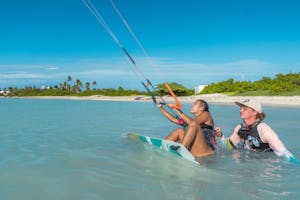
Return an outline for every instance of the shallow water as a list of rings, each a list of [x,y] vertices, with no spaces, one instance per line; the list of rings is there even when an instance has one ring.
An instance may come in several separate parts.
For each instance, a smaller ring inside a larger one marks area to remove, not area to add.
[[[126,133],[130,131],[156,137],[164,137],[176,127],[161,115],[153,104],[144,102],[125,102],[61,100],[15,99],[0,99],[0,168],[0,199],[7,199],[132,199],[253,199],[300,199],[300,193],[300,166],[288,162],[269,153],[230,152],[221,148],[217,154],[200,160],[201,166],[195,165],[145,144],[139,143],[126,137]],[[300,108],[290,108],[264,107],[267,116],[266,121],[278,134],[287,147],[299,161],[300,157],[299,133]],[[238,107],[227,105],[211,105],[211,111],[215,119],[215,123],[223,128],[225,136],[229,136],[235,125],[240,122],[238,111]],[[189,111],[189,104],[184,104],[184,110]]]

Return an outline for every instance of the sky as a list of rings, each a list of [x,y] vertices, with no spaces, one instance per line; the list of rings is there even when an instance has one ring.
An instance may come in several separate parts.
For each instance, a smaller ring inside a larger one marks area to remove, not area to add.
[[[72,77],[74,83],[79,78],[83,83],[97,81],[97,88],[121,87],[128,89],[144,89],[140,82],[148,79],[154,84],[166,82],[176,82],[190,88],[233,78],[240,81],[254,81],[266,77],[274,78],[276,74],[296,73],[300,72],[300,1],[294,0],[175,0],[112,0],[115,4],[147,53],[146,55],[134,39],[112,6],[110,0],[91,0],[112,32],[136,63],[135,67],[110,35],[87,8],[82,0],[12,0],[8,1],[0,1],[0,88],[34,86],[53,86],[66,81],[68,76]]]

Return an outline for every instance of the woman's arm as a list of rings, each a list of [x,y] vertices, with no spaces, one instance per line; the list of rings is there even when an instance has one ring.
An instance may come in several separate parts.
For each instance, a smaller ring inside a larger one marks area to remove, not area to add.
[[[188,116],[180,110],[175,108],[174,110],[176,111],[184,122],[185,124],[189,125],[191,121],[192,120],[194,120],[192,118]]]
[[[231,143],[232,146],[233,144],[233,148],[236,148],[237,145],[241,139],[239,135],[238,134],[239,128],[240,130],[241,126],[240,124],[236,126],[232,134],[227,140],[229,141],[226,141]]]
[[[283,157],[289,159],[287,160],[295,159],[291,152],[289,152],[283,143],[279,138],[277,134],[273,131],[271,127],[264,123],[260,123],[258,126],[258,131],[261,138],[263,142],[268,143],[269,145],[277,156]]]
[[[180,125],[179,121],[177,121],[179,120],[175,118],[177,117],[175,117],[170,113],[163,108],[161,103],[158,103],[157,106],[162,113],[162,114],[166,116],[167,118],[168,119],[172,122],[176,124],[179,124]]]
[[[240,128],[240,125],[237,125],[234,130],[232,134],[229,138],[225,138],[224,135],[220,140],[221,144],[229,149],[230,150],[238,148],[236,147],[239,141],[240,141],[240,136],[239,138],[238,132]]]
[[[200,124],[204,123],[208,125],[212,125],[213,127],[213,119],[212,121],[211,116],[209,112],[206,111],[204,112],[195,118],[196,123],[200,125]]]

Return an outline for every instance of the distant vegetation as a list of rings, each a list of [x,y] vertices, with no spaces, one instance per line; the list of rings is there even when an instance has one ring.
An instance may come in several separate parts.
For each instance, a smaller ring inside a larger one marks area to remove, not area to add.
[[[8,88],[9,93],[8,96],[16,96],[20,97],[27,96],[89,96],[93,95],[116,96],[120,96],[141,95],[148,95],[148,93],[144,91],[132,90],[126,90],[120,86],[118,89],[112,88],[96,89],[97,83],[96,81],[83,83],[78,79],[72,84],[72,77],[68,76],[67,80],[64,82],[54,86],[39,88],[35,87],[13,88],[12,87]]]
[[[264,77],[260,80],[252,82],[250,81],[234,81],[234,79],[230,79],[216,83],[212,83],[205,87],[201,94],[224,93],[230,95],[258,96],[277,95],[287,96],[300,95],[300,73],[290,73],[285,75],[281,74],[277,74],[275,78]],[[9,91],[8,96],[20,96],[18,97],[27,96],[89,96],[93,95],[116,96],[145,95],[149,95],[146,91],[130,90],[125,89],[120,86],[118,89],[112,88],[106,88],[102,89],[96,88],[97,84],[97,81],[83,83],[78,79],[73,82],[71,76],[68,76],[66,81],[57,85],[43,88],[32,87],[18,88],[12,88],[4,89]],[[177,96],[188,96],[193,95],[194,91],[195,90],[187,88],[182,85],[175,82],[169,83],[169,85]],[[156,85],[157,93],[163,96],[169,94],[163,83]],[[156,92],[153,93],[157,96]]]
[[[234,81],[234,79],[230,79],[220,82],[211,84],[205,87],[201,92],[201,94],[222,93],[226,93],[232,95],[258,96],[261,95],[285,95],[289,96],[296,95],[300,95],[300,73],[289,73],[285,75],[281,74],[277,74],[275,78],[272,79],[267,77],[264,77],[260,80],[252,82],[250,81]]]
[[[94,95],[115,96],[120,96],[141,95],[148,95],[148,93],[143,91],[133,90],[126,90],[121,87],[117,89],[113,88],[97,89],[88,90],[80,91],[74,91],[63,89],[51,87],[47,89],[43,89],[34,87],[26,87],[20,89],[14,88],[10,88],[8,96],[16,96],[20,97],[29,96],[89,96]]]
[[[189,89],[180,84],[179,84],[175,82],[171,82],[173,83],[168,83],[168,84],[172,89],[174,93],[178,96],[189,96],[194,94],[194,90],[193,89]],[[158,92],[162,95],[170,95],[170,94],[164,84],[162,83],[163,84],[158,84],[157,86]]]

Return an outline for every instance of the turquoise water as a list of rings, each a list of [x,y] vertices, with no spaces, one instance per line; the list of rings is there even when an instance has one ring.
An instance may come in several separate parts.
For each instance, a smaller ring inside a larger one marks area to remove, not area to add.
[[[126,133],[130,131],[157,137],[164,137],[176,127],[161,115],[153,104],[144,102],[126,102],[24,99],[0,99],[0,195],[0,199],[73,199],[168,199],[172,200],[185,199],[300,199],[300,166],[286,162],[270,153],[263,153],[231,152],[221,149],[216,155],[200,160],[201,166],[195,165],[154,148],[146,144],[139,143],[126,137]],[[277,132],[279,136],[296,158],[300,159],[300,136],[299,132],[300,108],[286,108],[264,107],[267,115],[266,121]],[[240,121],[237,107],[228,105],[211,105],[211,110],[215,119],[215,123],[223,128],[225,136],[229,136],[235,125]],[[189,111],[190,104],[184,104],[184,110]]]

